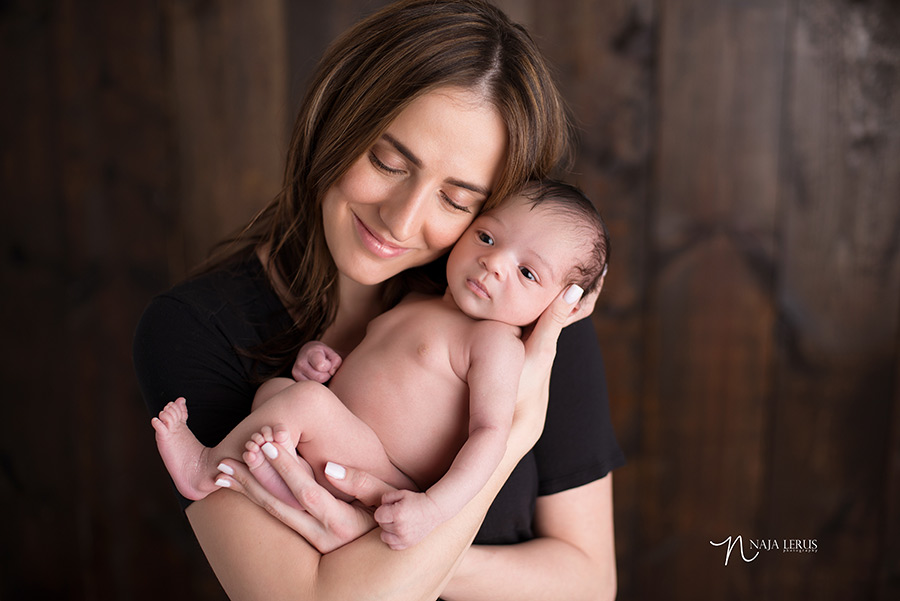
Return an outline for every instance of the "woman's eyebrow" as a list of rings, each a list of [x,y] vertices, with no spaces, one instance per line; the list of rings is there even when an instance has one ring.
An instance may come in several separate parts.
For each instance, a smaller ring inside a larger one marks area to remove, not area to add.
[[[446,182],[454,186],[466,189],[482,195],[486,197],[490,197],[490,190],[478,185],[453,179],[451,179]]]
[[[382,137],[395,147],[395,149],[399,152],[418,168],[422,168],[422,162],[411,150],[388,133],[384,133]]]
[[[421,168],[423,165],[422,161],[406,146],[388,133],[385,133],[381,136],[388,142],[409,161],[414,164],[417,168]],[[482,195],[486,197],[490,197],[490,190],[482,186],[468,182],[455,179],[450,179],[446,182],[454,186],[469,190]]]

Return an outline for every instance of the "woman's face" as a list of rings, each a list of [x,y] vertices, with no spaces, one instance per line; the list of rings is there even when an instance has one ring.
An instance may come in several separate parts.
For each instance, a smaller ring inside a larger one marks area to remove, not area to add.
[[[367,285],[378,284],[411,267],[426,264],[444,253],[460,236],[474,218],[497,182],[505,155],[507,135],[505,124],[495,108],[476,94],[464,89],[447,87],[421,96],[403,110],[376,141],[327,192],[323,200],[323,219],[326,242],[340,273],[358,283]]]

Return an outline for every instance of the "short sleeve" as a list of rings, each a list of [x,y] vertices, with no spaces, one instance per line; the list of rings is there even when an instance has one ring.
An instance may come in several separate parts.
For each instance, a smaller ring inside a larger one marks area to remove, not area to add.
[[[250,410],[254,389],[247,380],[240,360],[227,336],[219,329],[213,312],[201,311],[177,298],[161,294],[148,305],[136,329],[133,347],[133,360],[141,392],[151,416],[155,415],[169,402],[183,395],[188,402],[189,426],[199,440],[208,446],[215,446]]]
[[[560,336],[557,353],[551,376],[549,405],[544,431],[534,449],[539,475],[538,495],[547,495],[583,485],[603,477],[612,470],[624,464],[625,460],[616,438],[611,421],[606,379],[602,356],[596,333],[590,319],[584,319],[564,329]]]

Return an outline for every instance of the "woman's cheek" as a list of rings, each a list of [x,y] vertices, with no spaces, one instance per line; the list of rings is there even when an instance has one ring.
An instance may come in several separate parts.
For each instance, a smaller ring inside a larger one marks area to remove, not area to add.
[[[457,242],[468,227],[474,220],[474,215],[467,219],[457,218],[452,221],[449,220],[441,226],[436,227],[432,237],[433,243],[430,245],[434,248],[441,248],[442,252],[450,249]]]

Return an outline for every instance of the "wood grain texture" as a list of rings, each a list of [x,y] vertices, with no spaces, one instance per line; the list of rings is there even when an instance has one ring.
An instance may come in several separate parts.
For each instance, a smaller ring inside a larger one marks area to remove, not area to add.
[[[790,74],[785,100],[784,149],[780,192],[782,204],[778,289],[779,327],[776,401],[773,405],[770,496],[766,522],[772,532],[795,532],[797,537],[818,538],[819,550],[816,554],[775,563],[765,590],[788,596],[829,599],[872,598],[889,586],[890,577],[879,569],[887,557],[897,558],[897,541],[882,537],[888,517],[898,510],[884,494],[890,458],[891,420],[897,409],[896,382],[898,307],[900,300],[900,175],[896,158],[900,143],[897,116],[900,112],[900,48],[896,35],[900,12],[885,3],[844,5],[838,2],[798,3],[789,38]]]
[[[5,3],[2,16],[4,98],[2,146],[5,260],[2,267],[4,352],[2,364],[5,401],[12,415],[2,425],[2,491],[5,526],[0,598],[44,599],[157,598],[170,587],[146,566],[166,568],[190,596],[210,591],[208,569],[180,516],[152,447],[153,441],[131,369],[131,332],[149,296],[168,285],[174,209],[171,111],[166,93],[167,69],[161,44],[162,18],[155,5],[126,6],[117,2],[21,3]]]
[[[772,347],[775,314],[772,297],[777,188],[780,93],[786,11],[781,3],[665,3],[660,10],[658,85],[659,117],[650,245],[652,249],[646,340],[643,453],[647,456],[642,493],[642,539],[648,566],[657,577],[640,579],[634,598],[660,598],[673,589],[691,589],[698,599],[749,598],[755,589],[752,575],[739,569],[722,572],[698,585],[696,575],[723,565],[723,554],[709,542],[754,532],[761,510],[761,490],[766,474],[767,399],[772,385]]]
[[[186,266],[191,267],[204,258],[210,247],[242,226],[278,192],[282,184],[288,129],[287,87],[289,83],[284,1],[266,0],[255,2],[184,2],[173,0],[166,3],[173,98],[179,156],[179,187],[182,198]]]

